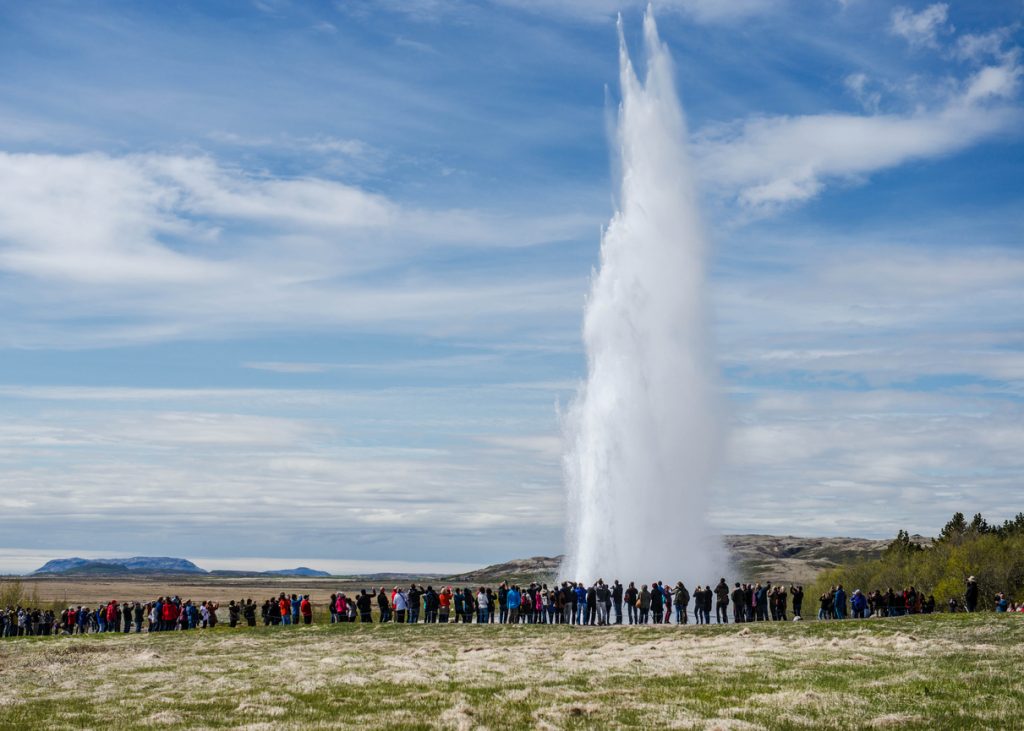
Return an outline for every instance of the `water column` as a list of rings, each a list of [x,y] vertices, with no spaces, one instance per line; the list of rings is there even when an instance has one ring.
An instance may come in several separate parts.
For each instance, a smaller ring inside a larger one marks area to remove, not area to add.
[[[706,524],[709,488],[722,438],[714,365],[709,339],[706,297],[706,246],[688,157],[686,121],[675,87],[671,57],[660,40],[650,8],[644,18],[645,75],[642,82],[632,65],[619,19],[621,101],[615,142],[621,165],[619,207],[602,237],[600,262],[586,304],[583,332],[589,373],[563,419],[565,445],[564,469],[568,500],[567,557],[561,573],[564,578],[591,581],[597,578],[645,581],[685,579],[700,583],[718,579],[714,568],[722,564],[719,545]]]

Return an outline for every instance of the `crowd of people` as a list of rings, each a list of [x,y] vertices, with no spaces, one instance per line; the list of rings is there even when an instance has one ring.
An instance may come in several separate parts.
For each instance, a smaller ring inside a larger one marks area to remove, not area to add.
[[[609,625],[688,624],[691,610],[694,624],[711,624],[713,615],[718,624],[754,622],[802,619],[804,593],[803,586],[774,586],[770,583],[735,583],[731,588],[723,577],[716,585],[697,585],[691,592],[681,581],[672,586],[659,581],[641,585],[599,581],[589,585],[569,580],[550,586],[535,582],[523,587],[506,581],[495,587],[462,588],[422,586],[364,589],[350,596],[343,592],[331,594],[326,607],[330,622],[526,624]],[[0,637],[70,634],[178,631],[216,627],[222,607],[218,602],[183,600],[177,596],[162,596],[150,603],[112,601],[95,607],[71,606],[61,610],[9,607],[0,612]],[[929,614],[936,610],[936,600],[911,586],[901,592],[874,590],[865,595],[858,588],[849,595],[841,584],[820,595],[819,620]],[[224,609],[229,627],[245,626],[312,625],[315,610],[308,594],[280,594],[259,605],[251,599],[230,601]],[[977,611],[979,591],[973,576],[967,582],[962,604],[956,599],[949,600],[948,611]],[[1001,593],[994,598],[996,612],[1024,612],[1024,603],[1016,604]]]

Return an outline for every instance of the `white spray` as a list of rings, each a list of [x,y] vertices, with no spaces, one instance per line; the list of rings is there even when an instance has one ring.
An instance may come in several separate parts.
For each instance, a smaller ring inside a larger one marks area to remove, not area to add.
[[[564,419],[565,452],[564,465],[568,496],[568,552],[561,576],[589,582],[599,578],[641,582],[686,580],[697,584],[718,580],[713,571],[722,564],[719,541],[710,538],[706,524],[707,500],[720,440],[715,368],[709,343],[705,289],[705,244],[688,157],[686,123],[674,84],[672,63],[649,8],[643,21],[647,66],[643,83],[634,72],[619,21],[621,98],[616,139],[621,160],[620,206],[602,237],[600,270],[594,276],[586,307],[583,333],[588,359],[588,375]]]

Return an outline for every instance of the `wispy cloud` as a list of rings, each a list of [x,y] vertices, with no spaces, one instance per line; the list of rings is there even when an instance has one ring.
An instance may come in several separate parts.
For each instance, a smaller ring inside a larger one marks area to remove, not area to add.
[[[900,6],[892,10],[890,30],[893,34],[903,37],[913,46],[937,48],[940,34],[948,34],[953,32],[954,28],[947,23],[949,7],[947,3],[934,3],[916,13],[906,7]]]
[[[960,81],[957,93],[938,109],[900,114],[853,115],[836,113],[775,117],[757,117],[729,126],[702,130],[695,140],[695,152],[705,183],[724,195],[733,196],[748,209],[770,210],[779,205],[803,202],[818,196],[832,181],[848,182],[917,159],[934,158],[956,152],[995,135],[1019,129],[1024,113],[1016,101],[1021,71],[1017,53],[997,65],[986,66]],[[847,87],[877,106],[878,97],[865,96],[866,76],[847,77]]]
[[[578,285],[566,289],[565,281],[502,277],[497,280],[470,275],[458,283],[408,273],[408,267],[424,251],[436,257],[438,249],[520,248],[573,238],[594,225],[590,215],[569,213],[530,216],[457,209],[437,210],[403,205],[384,196],[338,182],[314,178],[289,179],[255,175],[220,165],[209,157],[70,155],[21,155],[0,153],[0,270],[39,282],[62,282],[62,288],[48,290],[46,307],[72,306],[82,314],[117,311],[166,327],[169,335],[246,321],[276,327],[281,323],[352,322],[447,321],[454,312],[489,317],[545,311],[558,299],[569,309],[578,307]],[[97,337],[160,337],[161,329],[110,327]],[[29,312],[39,301],[28,288],[21,303]],[[363,278],[388,272],[387,280],[368,284]]]

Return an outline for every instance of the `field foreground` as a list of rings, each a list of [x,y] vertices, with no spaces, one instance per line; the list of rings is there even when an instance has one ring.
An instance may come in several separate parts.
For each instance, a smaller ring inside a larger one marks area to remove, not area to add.
[[[933,615],[881,620],[686,627],[607,628],[350,625],[245,629],[70,638],[31,638],[0,641],[0,728],[86,729],[135,727],[284,729],[295,728],[564,728],[648,725],[687,728],[1018,728],[1024,725],[1024,619],[1013,615]]]

